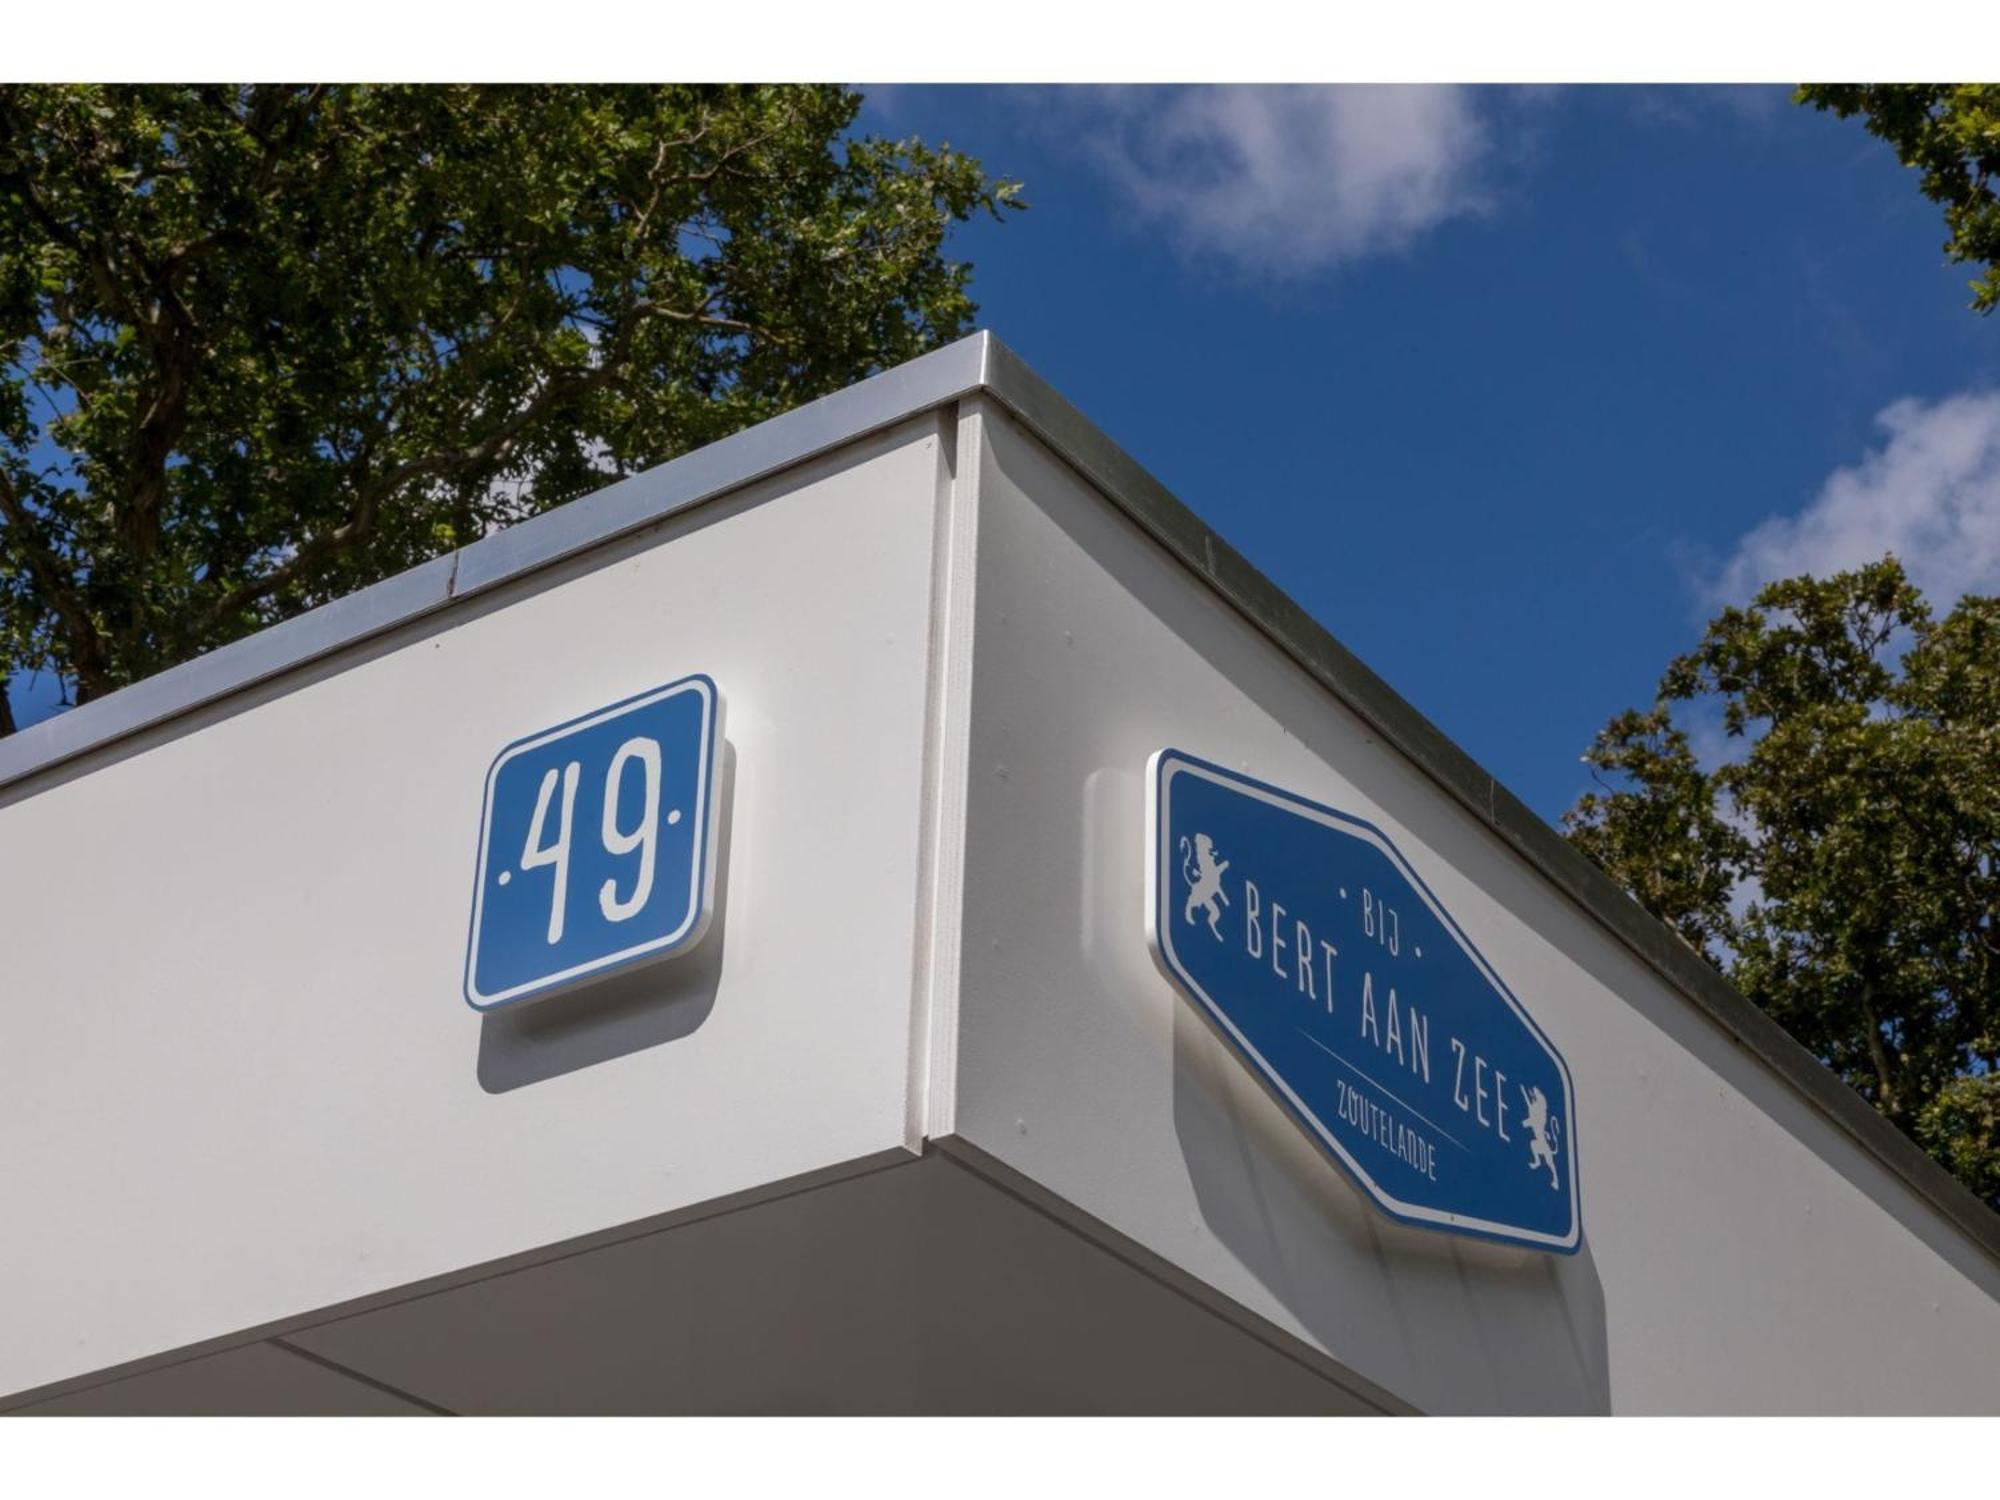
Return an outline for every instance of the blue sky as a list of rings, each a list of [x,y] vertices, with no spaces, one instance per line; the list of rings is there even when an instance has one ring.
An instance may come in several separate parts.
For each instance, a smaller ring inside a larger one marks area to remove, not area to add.
[[[1936,593],[2000,589],[2000,326],[1967,310],[1969,270],[1944,262],[1941,213],[1862,125],[1791,105],[1787,89],[1095,90],[900,86],[872,92],[863,127],[957,145],[1024,183],[1029,212],[960,233],[956,250],[974,261],[981,320],[1503,782],[1552,820],[1589,784],[1579,756],[1607,717],[1650,697],[1668,659],[1692,645],[1716,600],[1741,596],[1762,577],[1841,566],[1895,547]]]
[[[1941,214],[1862,126],[1790,105],[1785,88],[1331,89],[1085,89],[897,86],[870,90],[861,129],[949,142],[1025,183],[1030,212],[960,230],[953,252],[973,261],[982,320],[1516,793],[1553,820],[1588,783],[1578,756],[1611,713],[1647,700],[1667,659],[1692,644],[1713,605],[1775,575],[1849,564],[1893,546],[1939,596],[2000,589],[2000,324],[1967,310],[1969,271],[1943,261]],[[16,691],[26,719],[48,712],[53,683]]]

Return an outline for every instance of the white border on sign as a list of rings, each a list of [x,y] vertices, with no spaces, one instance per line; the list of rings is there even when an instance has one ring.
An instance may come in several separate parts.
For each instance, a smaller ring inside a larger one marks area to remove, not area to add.
[[[1395,846],[1374,825],[1167,747],[1149,756],[1146,778],[1147,811],[1146,932],[1149,949],[1165,975],[1192,996],[1312,1133],[1389,1216],[1400,1221],[1502,1242],[1574,1254],[1582,1244],[1573,1087],[1565,1061],[1498,975],[1455,923]],[[1378,1184],[1189,973],[1172,949],[1172,922],[1161,920],[1161,897],[1171,888],[1170,851],[1163,839],[1168,825],[1169,779],[1182,771],[1370,843],[1388,857],[1554,1063],[1562,1082],[1566,1123],[1570,1126],[1567,1158],[1571,1220],[1567,1235],[1557,1236],[1404,1202]]]
[[[707,932],[713,910],[713,883],[719,823],[713,815],[713,782],[722,735],[723,699],[713,679],[699,672],[506,745],[490,766],[484,786],[479,843],[475,867],[475,888],[462,991],[470,1008],[482,1013],[569,990],[597,974],[693,948]],[[486,997],[476,989],[475,976],[493,811],[493,790],[500,770],[512,759],[531,750],[584,731],[617,716],[649,706],[687,691],[702,695],[703,712],[696,796],[696,866],[691,874],[689,914],[677,930],[662,936]]]

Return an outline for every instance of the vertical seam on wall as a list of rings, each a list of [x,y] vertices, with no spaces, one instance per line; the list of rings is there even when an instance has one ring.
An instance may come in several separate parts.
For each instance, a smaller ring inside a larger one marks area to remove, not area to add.
[[[979,468],[983,450],[982,403],[977,396],[946,410],[953,429],[951,482],[941,490],[934,593],[931,713],[927,727],[928,828],[925,855],[929,865],[922,922],[925,931],[918,1006],[923,1016],[922,1052],[913,1058],[913,1072],[922,1079],[921,1094],[911,1100],[910,1149],[921,1150],[924,1139],[951,1132],[956,1118],[957,1060],[970,741],[970,713],[978,527]]]
[[[919,1152],[940,1112],[949,1120],[955,1083],[951,1060],[955,1047],[959,900],[962,889],[962,835],[955,825],[963,810],[964,754],[960,698],[970,652],[960,639],[958,602],[970,595],[970,570],[961,575],[959,554],[967,541],[964,496],[972,487],[959,438],[960,412],[956,404],[938,409],[938,457],[934,475],[933,544],[928,610],[927,671],[920,793],[918,906],[915,912],[905,1146]]]

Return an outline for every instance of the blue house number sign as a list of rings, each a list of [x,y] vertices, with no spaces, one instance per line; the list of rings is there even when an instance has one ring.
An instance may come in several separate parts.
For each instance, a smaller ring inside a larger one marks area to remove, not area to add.
[[[715,845],[714,783],[722,706],[713,680],[697,674],[513,742],[498,754],[486,777],[464,990],[474,1009],[489,1010],[549,995],[621,969],[687,949],[700,939],[710,913]]]
[[[1581,1234],[1573,1093],[1567,1066],[1511,990],[1464,934],[1390,839],[1368,822],[1176,751],[1162,750],[1149,765],[1148,933],[1159,962],[1307,1132],[1385,1213],[1406,1223],[1564,1253],[1577,1251]]]

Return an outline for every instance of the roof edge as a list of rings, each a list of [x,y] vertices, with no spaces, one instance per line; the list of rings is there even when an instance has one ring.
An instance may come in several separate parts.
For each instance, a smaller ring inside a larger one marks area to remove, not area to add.
[[[476,542],[0,739],[0,789],[653,523],[953,400],[983,384],[993,339],[982,331],[481,539]]]

